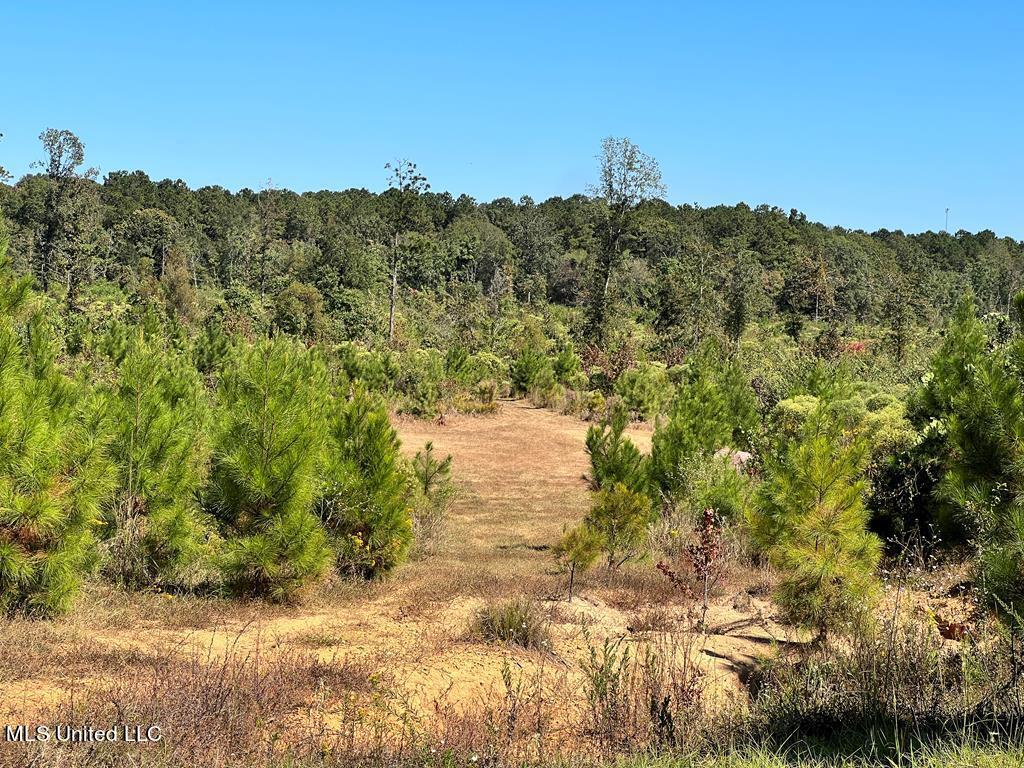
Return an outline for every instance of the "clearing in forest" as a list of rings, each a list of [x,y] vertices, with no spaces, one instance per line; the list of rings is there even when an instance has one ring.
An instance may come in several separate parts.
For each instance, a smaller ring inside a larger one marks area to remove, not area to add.
[[[583,580],[576,600],[565,602],[565,577],[557,571],[550,550],[566,526],[581,520],[590,503],[584,440],[588,423],[519,401],[505,401],[495,415],[449,415],[443,423],[399,418],[397,425],[405,451],[411,456],[429,440],[441,455],[451,454],[459,494],[437,552],[405,563],[390,579],[373,584],[340,582],[296,606],[126,593],[96,586],[85,594],[69,616],[49,622],[11,620],[0,632],[0,649],[9,652],[0,679],[3,714],[23,716],[81,691],[81,687],[148,672],[156,658],[199,652],[214,654],[237,649],[308,652],[386,673],[401,700],[418,709],[470,705],[491,698],[502,684],[502,667],[511,663],[526,676],[543,667],[553,671],[562,692],[579,691],[579,663],[589,645],[613,637],[631,643],[643,643],[673,622],[672,589],[651,565],[629,569],[612,579],[599,569]],[[699,643],[700,662],[719,691],[735,690],[742,666],[784,638],[787,631],[770,620],[768,604],[756,598],[734,608],[731,595],[723,595],[709,613],[719,632]],[[487,602],[525,594],[542,603],[552,616],[550,654],[509,648],[475,639],[469,629],[474,613]],[[650,447],[650,430],[641,426],[630,429],[630,436],[645,452]]]

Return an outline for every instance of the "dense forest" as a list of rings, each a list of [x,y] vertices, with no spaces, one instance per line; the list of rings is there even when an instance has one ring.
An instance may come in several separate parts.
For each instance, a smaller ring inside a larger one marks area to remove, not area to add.
[[[195,328],[217,319],[248,334],[277,330],[312,341],[393,342],[394,347],[463,345],[470,351],[499,351],[508,338],[499,329],[525,312],[555,314],[580,344],[598,343],[608,355],[629,344],[640,357],[665,360],[710,336],[738,337],[749,323],[781,322],[794,334],[805,321],[818,321],[848,337],[857,324],[877,324],[888,330],[902,357],[910,326],[938,328],[967,289],[972,289],[982,311],[1008,313],[1011,296],[1020,288],[1024,244],[988,231],[906,235],[899,231],[862,232],[810,222],[801,212],[769,206],[674,206],[664,201],[658,166],[627,141],[607,141],[600,154],[600,179],[588,193],[536,202],[527,197],[483,202],[433,191],[414,164],[403,161],[382,168],[383,194],[360,189],[298,193],[271,188],[233,192],[216,186],[192,190],[181,180],[152,181],[143,171],[108,173],[98,182],[79,140],[67,131],[44,131],[38,172],[0,189],[0,208],[9,225],[10,256],[16,270],[33,275],[39,288],[84,314],[122,306],[152,306]]]

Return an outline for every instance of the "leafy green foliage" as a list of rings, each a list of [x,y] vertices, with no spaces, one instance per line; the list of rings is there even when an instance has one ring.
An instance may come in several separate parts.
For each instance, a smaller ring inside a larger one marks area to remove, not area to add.
[[[868,516],[864,504],[866,485],[864,475],[868,458],[867,444],[861,436],[846,434],[823,403],[813,412],[801,430],[799,438],[790,442],[781,456],[770,462],[758,506],[750,515],[752,535],[783,575],[775,597],[793,621],[816,627],[823,637],[830,630],[845,627],[869,602],[876,585],[874,572],[881,554],[881,542],[867,530]]]
[[[415,481],[416,491],[413,507],[414,546],[417,553],[427,553],[437,546],[444,532],[445,525],[456,496],[456,487],[452,477],[452,456],[448,455],[442,459],[435,454],[433,442],[428,441],[422,450],[417,452],[412,463],[412,470]]]
[[[323,364],[303,348],[282,339],[255,343],[251,348],[238,351],[226,367],[218,394],[220,408],[208,500],[230,535],[223,558],[223,566],[228,585],[238,592],[284,601],[322,573],[332,558],[325,533],[312,509],[318,490],[317,471],[326,438],[325,370]]]
[[[527,394],[539,384],[554,383],[554,372],[550,360],[540,348],[531,344],[523,345],[519,353],[510,366],[510,374],[513,392],[521,394]]]
[[[622,484],[635,492],[644,492],[648,485],[647,461],[630,439],[624,435],[628,422],[628,415],[624,409],[617,408],[604,420],[598,425],[592,425],[588,430],[586,437],[586,449],[590,457],[591,469],[591,483],[596,490],[616,484]]]
[[[648,421],[654,421],[672,399],[673,389],[664,365],[656,364],[641,364],[624,372],[615,383],[614,391],[621,397],[623,403],[631,412]]]
[[[209,450],[206,438],[208,409],[202,384],[195,369],[179,355],[167,351],[160,342],[147,342],[138,337],[118,368],[117,379],[107,397],[111,433],[110,454],[117,468],[117,488],[104,519],[103,537],[108,540],[105,573],[120,582],[136,588],[175,581],[185,568],[197,560],[208,532],[197,507],[198,496],[205,480]]]
[[[0,231],[0,611],[49,616],[67,610],[76,593],[93,544],[92,532],[110,490],[111,467],[105,459],[100,406],[95,397],[79,391],[54,368],[52,340],[43,318],[35,312],[27,318],[31,296],[28,281],[13,278],[6,256],[6,240]]]
[[[602,551],[604,540],[599,531],[592,526],[584,523],[567,530],[553,549],[553,553],[557,561],[569,571],[568,600],[572,601],[576,572],[586,571],[594,565]]]
[[[643,493],[633,490],[621,482],[617,482],[597,492],[591,509],[583,523],[598,535],[609,568],[616,568],[628,561],[639,559],[647,554],[648,528],[656,519],[649,497]]]
[[[719,449],[746,445],[748,438],[756,429],[757,415],[753,392],[736,365],[732,362],[718,363],[712,357],[699,360],[677,389],[669,419],[658,424],[652,439],[650,470],[652,484],[665,508],[670,511],[678,509],[693,493],[693,476]],[[702,510],[706,504],[700,503],[697,508]]]
[[[335,548],[338,568],[341,572],[369,577],[382,575],[393,568],[405,557],[412,539],[411,478],[402,461],[399,441],[383,404],[358,387],[348,400],[337,403],[330,424],[322,481],[316,506],[318,516],[330,534]]]
[[[938,489],[940,498],[951,505],[979,554],[979,574],[983,591],[999,609],[1009,616],[1024,599],[1024,507],[1021,503],[1024,429],[1024,367],[1024,337],[1018,335],[1004,347],[987,352],[990,342],[976,314],[972,298],[963,299],[947,332],[944,343],[932,361],[931,374],[921,394],[922,411],[933,416],[929,428],[932,445],[939,445],[945,472]]]

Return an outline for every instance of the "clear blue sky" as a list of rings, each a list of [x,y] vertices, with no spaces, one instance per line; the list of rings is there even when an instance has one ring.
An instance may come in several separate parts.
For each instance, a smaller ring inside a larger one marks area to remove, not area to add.
[[[511,2],[507,3],[183,2],[169,3],[39,2],[8,3],[1,11],[5,64],[0,163],[19,176],[42,152],[36,136],[46,127],[70,128],[86,142],[87,162],[103,171],[140,168],[155,178],[179,177],[194,186],[260,187],[267,183],[299,190],[385,186],[384,163],[399,156],[415,160],[436,189],[483,199],[529,194],[538,199],[581,191],[595,176],[594,156],[604,135],[628,136],[661,163],[671,202],[777,204],[830,224],[864,228],[941,229],[947,205],[952,229],[985,229],[1024,238],[1024,12],[1017,2],[743,3]]]

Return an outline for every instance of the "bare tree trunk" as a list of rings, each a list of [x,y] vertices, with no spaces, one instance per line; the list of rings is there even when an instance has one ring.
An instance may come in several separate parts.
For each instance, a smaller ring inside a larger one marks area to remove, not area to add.
[[[389,322],[389,342],[393,342],[394,338],[397,289],[398,249],[398,234],[396,233],[394,237],[392,260],[392,275],[390,297]]]

